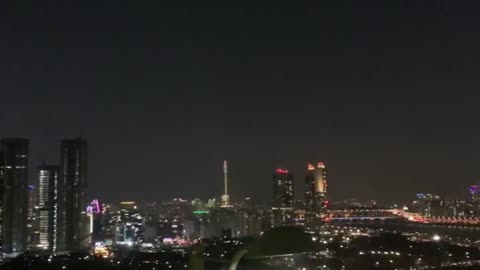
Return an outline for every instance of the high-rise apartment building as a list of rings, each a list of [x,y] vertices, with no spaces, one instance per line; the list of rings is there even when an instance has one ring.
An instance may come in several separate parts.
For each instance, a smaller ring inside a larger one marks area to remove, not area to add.
[[[38,216],[38,210],[36,206],[37,200],[37,185],[28,185],[27,192],[28,201],[27,220],[27,249],[35,248],[35,246],[38,242],[38,227],[39,223]]]
[[[87,187],[87,142],[81,138],[66,140],[61,141],[61,179],[62,183],[61,187],[60,196],[61,206],[59,218],[59,249],[74,250],[82,248],[82,243],[89,240],[89,236],[83,225],[85,218],[82,214],[87,205],[85,195]]]
[[[305,181],[305,224],[308,228],[313,229],[318,228],[321,222],[322,215],[328,203],[327,196],[327,189],[326,170],[324,162],[319,162],[315,164],[311,163],[307,163],[307,171]]]
[[[28,184],[29,142],[27,139],[15,138],[8,138],[0,140],[0,150],[3,154],[2,157],[3,161],[2,172],[3,195],[2,214],[3,218],[2,223],[2,230],[3,244],[2,249],[4,253],[20,252],[26,250],[27,230],[28,200]]]
[[[285,225],[289,225],[293,224],[294,220],[294,214],[293,210],[294,202],[294,195],[293,191],[294,179],[293,175],[288,170],[279,168],[274,171],[272,179],[273,195],[272,205],[273,217],[273,224],[276,226]]]
[[[277,169],[273,175],[273,199],[272,204],[273,208],[281,208],[279,209],[288,208],[293,208],[294,199],[293,190],[293,174],[289,173],[288,170],[282,169]]]
[[[305,204],[307,211],[320,212],[326,208],[327,204],[327,189],[326,170],[324,162],[319,162],[315,165],[311,163],[307,164],[307,171],[305,183]]]
[[[44,165],[38,168],[37,202],[38,220],[38,247],[48,250],[54,251],[57,250],[58,238],[57,232],[59,217],[58,219],[59,203],[58,198],[59,192],[60,178],[59,174],[60,172],[60,166]]]
[[[115,235],[113,240],[117,244],[128,244],[126,245],[140,244],[143,242],[144,232],[144,222],[143,217],[138,211],[136,203],[128,201],[130,202],[120,202],[120,208],[116,213],[112,215],[111,222],[111,226],[113,226]]]

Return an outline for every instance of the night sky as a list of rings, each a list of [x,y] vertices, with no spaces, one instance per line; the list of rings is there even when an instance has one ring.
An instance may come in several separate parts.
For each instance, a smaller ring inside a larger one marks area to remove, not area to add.
[[[229,160],[231,167],[231,192],[234,199],[252,195],[258,202],[269,202],[271,197],[271,174],[276,167],[288,168],[296,175],[298,197],[302,192],[306,161],[323,160],[327,164],[330,196],[333,200],[348,198],[391,200],[412,200],[417,192],[429,192],[453,198],[467,197],[467,185],[480,182],[480,48],[478,7],[463,5],[468,1],[378,1],[381,5],[373,5],[367,1],[332,1],[322,6],[262,6],[205,8],[206,2],[195,2],[197,6],[171,8],[166,1],[60,1],[55,5],[44,6],[38,0],[36,6],[18,7],[0,5],[0,137],[25,137],[31,140],[32,166],[37,166],[44,159],[49,163],[58,163],[59,141],[63,138],[82,136],[89,141],[89,195],[106,200],[166,200],[174,197],[207,198],[222,194],[222,159]]]

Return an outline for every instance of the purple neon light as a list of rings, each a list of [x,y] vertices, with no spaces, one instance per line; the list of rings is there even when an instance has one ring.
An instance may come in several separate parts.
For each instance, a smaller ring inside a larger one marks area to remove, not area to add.
[[[86,211],[90,214],[99,214],[101,213],[101,209],[99,201],[96,199],[94,199],[87,207]]]
[[[480,186],[478,185],[473,185],[469,187],[469,190],[470,192],[473,196],[479,193],[480,189]]]

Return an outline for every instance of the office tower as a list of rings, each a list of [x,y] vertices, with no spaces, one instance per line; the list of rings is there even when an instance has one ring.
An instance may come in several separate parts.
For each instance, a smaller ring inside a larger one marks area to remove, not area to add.
[[[33,248],[38,242],[38,232],[39,228],[38,217],[38,210],[36,206],[37,200],[37,185],[28,185],[27,191],[28,201],[27,227],[27,249]]]
[[[137,208],[137,204],[133,201],[124,201],[120,202],[120,209],[129,210],[136,210]]]
[[[111,221],[111,225],[114,229],[114,243],[121,245],[134,245],[143,243],[144,231],[144,227],[143,216],[138,212],[137,206],[135,202],[128,201],[126,202],[120,202],[120,209],[116,213],[112,215]]]
[[[277,169],[273,175],[273,208],[293,208],[293,200],[294,202],[293,193],[293,175],[284,169]]]
[[[315,167],[312,163],[307,164],[307,171],[305,185],[305,204],[306,210],[314,212],[319,213],[324,210],[328,203],[327,198],[327,191],[326,170],[324,162],[318,162]]]
[[[307,171],[305,181],[305,211],[304,220],[306,227],[310,229],[315,230],[321,225],[322,216],[326,207],[328,203],[327,198],[327,190],[326,171],[324,162],[319,162],[315,165],[311,163],[307,164]]]
[[[4,253],[20,252],[26,250],[27,226],[28,204],[28,166],[29,144],[28,139],[12,138],[0,140],[1,153],[3,151],[3,186],[4,190],[3,197],[3,223],[2,227],[3,243],[2,249]]]
[[[60,174],[60,166],[45,165],[45,164],[38,168],[37,204],[39,225],[38,226],[39,235],[38,236],[38,247],[48,250],[53,251],[57,250],[57,226],[59,205],[58,198],[60,179],[59,172]]]
[[[255,208],[253,204],[251,199],[248,197],[246,197],[237,209],[236,214],[235,227],[236,225],[235,232],[235,237],[241,237],[256,236],[260,235],[263,230],[262,226],[263,210]]]
[[[85,217],[82,213],[85,209],[87,205],[85,194],[87,186],[87,142],[81,138],[66,140],[61,141],[61,163],[62,167],[61,171],[62,187],[60,200],[62,201],[61,206],[61,213],[59,216],[60,224],[59,239],[59,249],[74,250],[82,248],[82,243],[89,240],[88,232],[85,231],[86,227],[84,223],[86,221]]]
[[[208,230],[211,234],[210,237],[235,237],[235,213],[236,211],[232,208],[228,208],[222,207],[224,208],[217,208],[211,209],[208,215],[210,223],[209,222]]]
[[[181,199],[173,199],[172,203],[171,203],[167,209],[166,217],[168,221],[171,225],[173,237],[174,235],[177,239],[183,237],[185,214],[185,213],[188,206],[188,201]]]
[[[273,224],[276,226],[285,225],[289,225],[293,224],[294,220],[293,206],[294,202],[293,189],[293,184],[294,178],[292,174],[288,172],[288,170],[279,168],[274,172],[272,180],[273,180],[273,199],[272,203],[273,217]]]
[[[234,237],[236,233],[236,213],[238,212],[231,207],[226,208],[222,206],[217,208],[212,208],[208,210],[193,211],[192,215],[185,219],[184,225],[185,235],[187,239],[203,238],[222,237]]]
[[[412,211],[420,214],[424,217],[430,218],[434,216],[443,216],[447,215],[447,209],[443,200],[437,195],[419,193],[415,196],[417,196],[417,200],[412,203],[411,207],[410,207]]]

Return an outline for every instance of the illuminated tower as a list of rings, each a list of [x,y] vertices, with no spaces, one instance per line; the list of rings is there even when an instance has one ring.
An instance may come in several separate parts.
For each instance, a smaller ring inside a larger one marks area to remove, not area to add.
[[[288,170],[279,168],[275,170],[273,174],[272,181],[273,192],[272,209],[274,217],[273,224],[277,226],[282,225],[289,225],[293,223],[294,216],[293,215],[294,194],[293,191],[294,179],[293,175]]]
[[[82,242],[88,239],[88,232],[84,232],[84,220],[82,213],[87,205],[85,194],[87,187],[86,175],[87,173],[87,142],[81,138],[66,140],[61,141],[61,158],[62,170],[61,172],[62,186],[61,198],[62,202],[62,208],[60,217],[61,223],[61,227],[59,233],[59,242],[65,246],[59,246],[59,249],[74,250],[82,248]]]
[[[3,164],[2,168],[3,182],[3,213],[2,228],[3,244],[2,248],[4,253],[18,252],[26,250],[27,228],[28,202],[28,168],[29,142],[27,139],[13,138],[8,139],[2,139],[0,142],[0,152],[3,152]]]
[[[99,229],[101,229],[101,223],[102,207],[98,199],[93,199],[87,207],[86,209],[86,213],[89,218],[89,226],[88,232],[90,235],[90,244],[95,243],[96,240],[100,240],[99,237]]]
[[[224,193],[221,198],[221,206],[224,207],[230,207],[229,197],[228,192],[228,165],[226,160],[225,159],[223,163],[224,181]]]
[[[57,227],[59,206],[58,198],[60,179],[59,175],[60,171],[60,166],[44,165],[41,165],[38,170],[38,179],[37,202],[39,221],[39,238],[38,247],[48,250],[55,251],[57,242]]]
[[[327,198],[327,189],[326,170],[324,162],[318,162],[315,167],[312,163],[307,164],[307,170],[305,186],[305,202],[307,210],[318,212],[322,211],[326,207],[328,203]]]
[[[118,212],[113,216],[114,228],[115,235],[114,238],[114,242],[118,244],[125,244],[130,245],[140,243],[143,241],[144,233],[143,221],[143,217],[138,211],[136,203],[132,201],[127,201],[123,202],[120,202],[120,208]]]
[[[38,222],[38,212],[36,208],[38,190],[36,185],[28,185],[27,192],[28,200],[27,223],[27,249],[33,248],[38,242],[39,223]]]

